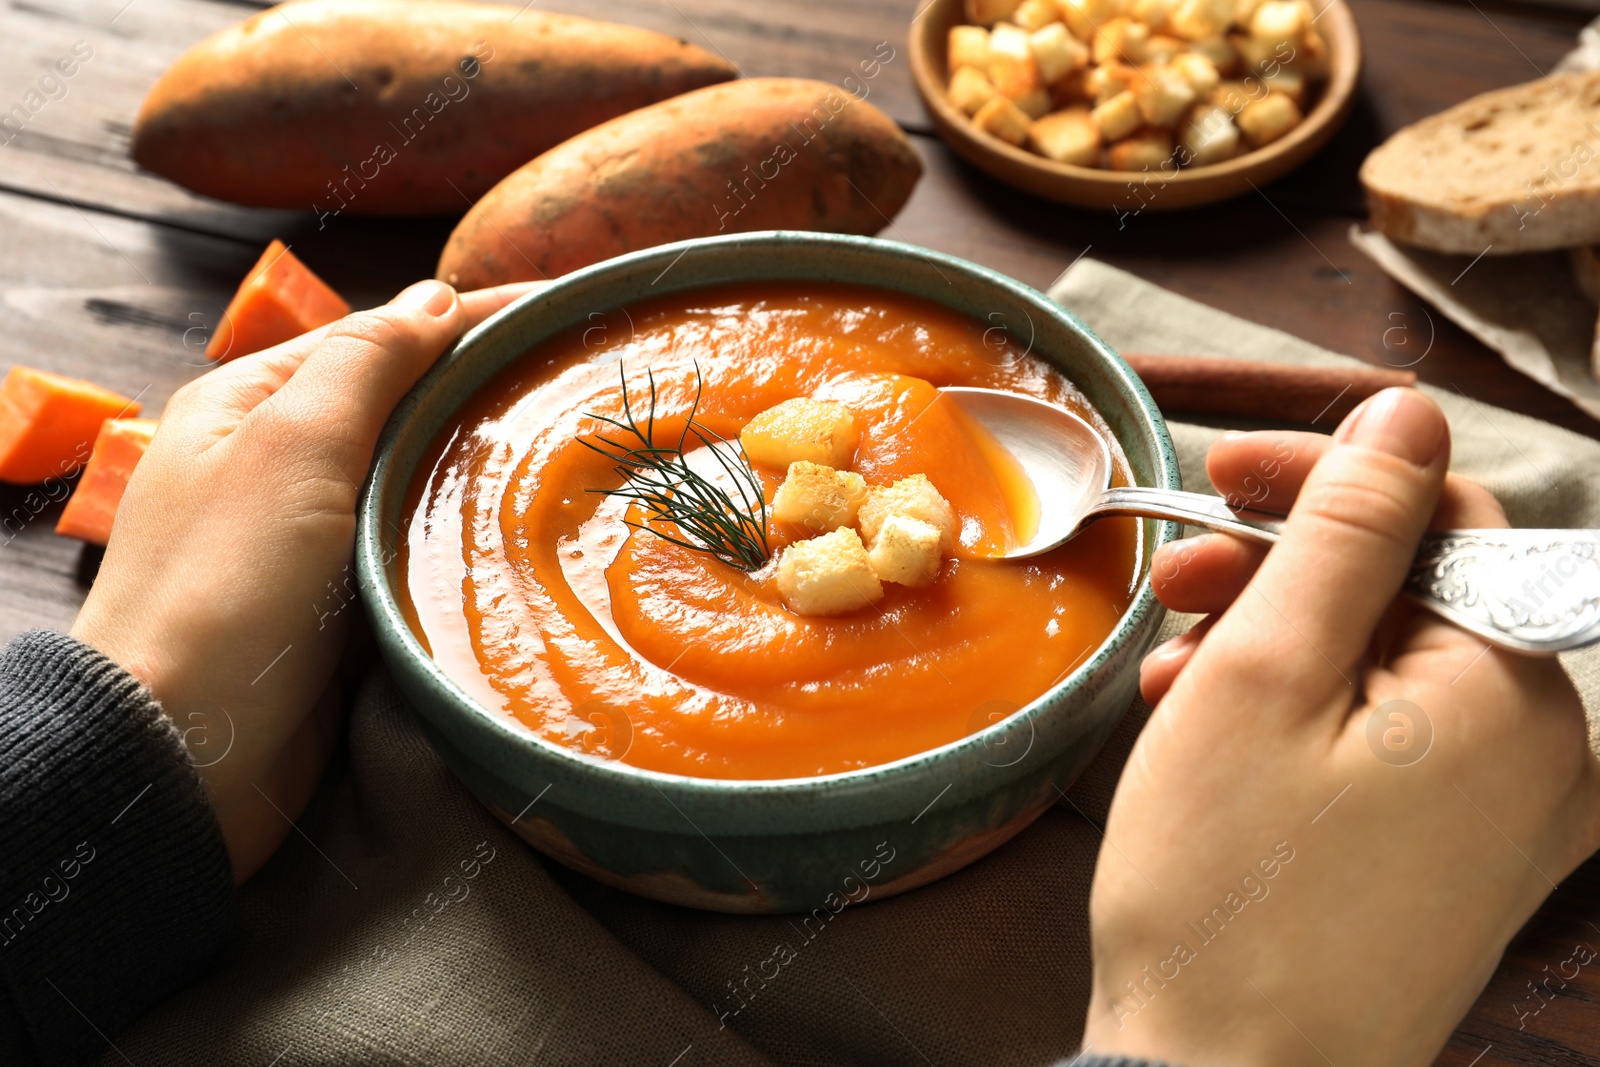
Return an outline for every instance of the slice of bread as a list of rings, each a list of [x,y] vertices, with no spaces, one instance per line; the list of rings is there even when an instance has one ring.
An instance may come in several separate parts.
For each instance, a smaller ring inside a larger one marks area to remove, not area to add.
[[[1554,75],[1531,83],[1486,93],[1400,130],[1369,155],[1360,171],[1374,227],[1395,241],[1438,251],[1474,255],[1534,251],[1600,243],[1600,71]]]

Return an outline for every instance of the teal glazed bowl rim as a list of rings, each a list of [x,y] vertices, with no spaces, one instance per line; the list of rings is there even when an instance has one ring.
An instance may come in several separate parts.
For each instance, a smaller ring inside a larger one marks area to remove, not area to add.
[[[910,816],[931,797],[887,787],[897,779],[950,781],[951,802],[983,795],[995,788],[997,763],[984,757],[1059,711],[1128,641],[1151,640],[1163,609],[1152,595],[1149,554],[1181,533],[1177,523],[1157,522],[1141,531],[1140,581],[1131,603],[1109,636],[1088,657],[1047,692],[998,723],[948,744],[885,764],[820,776],[778,779],[713,779],[663,773],[584,755],[539,737],[508,715],[480,705],[433,660],[412,632],[399,607],[389,530],[401,530],[404,499],[420,458],[445,422],[478,386],[545,339],[600,312],[659,295],[743,280],[836,280],[908,293],[961,310],[967,309],[897,276],[892,270],[839,269],[837,278],[811,266],[783,273],[785,253],[821,251],[834,263],[862,262],[920,272],[931,269],[952,286],[965,279],[971,292],[1000,297],[1035,319],[1065,327],[1113,379],[1112,390],[1131,400],[1143,446],[1153,446],[1155,485],[1181,487],[1177,454],[1156,404],[1132,368],[1076,316],[1029,286],[970,262],[912,245],[869,237],[786,231],[769,231],[689,240],[631,253],[571,273],[512,303],[466,334],[416,385],[393,412],[380,439],[358,510],[356,561],[361,589],[382,653],[427,689],[430,700],[409,699],[429,727],[448,736],[455,748],[495,764],[504,781],[528,780],[530,803],[537,779],[598,795],[586,814],[644,828],[658,823],[625,798],[654,788],[704,833],[793,833],[795,812],[803,811],[808,832],[859,824],[858,798],[905,807]],[[621,299],[585,299],[585,293],[631,292]],[[1116,433],[1133,460],[1126,427]]]

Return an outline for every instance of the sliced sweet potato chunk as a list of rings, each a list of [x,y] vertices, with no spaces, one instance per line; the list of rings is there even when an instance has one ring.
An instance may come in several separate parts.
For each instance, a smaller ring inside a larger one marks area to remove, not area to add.
[[[56,526],[56,533],[101,545],[107,544],[119,504],[135,466],[143,456],[156,430],[158,420],[142,418],[108,419],[102,426],[85,469]]]
[[[346,301],[299,260],[281,241],[274,239],[248,274],[227,308],[206,349],[207,356],[219,363],[260,351],[342,318],[352,310]]]
[[[0,383],[0,481],[21,484],[33,484],[74,474],[87,460],[102,425],[108,419],[139,414],[139,403],[90,382],[23,366],[13,366]]]

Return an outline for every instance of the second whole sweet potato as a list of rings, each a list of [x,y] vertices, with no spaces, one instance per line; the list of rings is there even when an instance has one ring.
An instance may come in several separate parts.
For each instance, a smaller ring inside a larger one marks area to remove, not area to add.
[[[875,234],[902,208],[921,173],[921,164],[904,133],[883,112],[833,85],[809,80],[766,77],[709,87],[621,116],[565,142],[517,170],[484,196],[456,227],[441,257],[436,276],[462,290],[556,276],[619,254],[687,238],[770,229],[791,229],[860,234]]]
[[[472,0],[293,0],[253,16],[197,44],[162,75],[143,102],[134,127],[131,151],[138,164],[204,195],[251,206],[313,210],[324,220],[342,213],[386,215],[458,212],[514,169],[579,132],[634,109],[737,76],[731,64],[685,42],[638,28]]]

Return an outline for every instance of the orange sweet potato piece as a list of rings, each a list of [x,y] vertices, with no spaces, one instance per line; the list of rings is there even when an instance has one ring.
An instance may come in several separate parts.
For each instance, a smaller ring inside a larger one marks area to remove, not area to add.
[[[219,363],[276,345],[350,314],[350,305],[297,258],[281,241],[274,239],[251,270],[227,308],[206,349],[205,353]]]
[[[139,110],[130,144],[137,164],[201,194],[250,206],[312,210],[324,224],[341,213],[379,215],[457,213],[518,166],[585,129],[670,96],[736,78],[733,64],[685,41],[644,29],[541,11],[536,5],[437,0],[296,0],[257,14],[196,44],[155,83]]]
[[[142,418],[108,419],[102,426],[85,469],[56,526],[56,533],[101,545],[108,542],[117,509],[135,466],[144,454],[156,430],[158,420]]]
[[[558,275],[627,252],[682,239],[772,228],[874,234],[905,204],[922,170],[906,135],[881,110],[833,85],[804,79],[757,78],[704,88],[630,113],[581,134],[526,164],[485,195],[458,224],[441,257],[436,276],[462,290]]]
[[[106,419],[139,414],[140,404],[93,383],[22,366],[13,366],[0,383],[0,481],[18,484],[36,484],[55,477],[67,477],[77,471],[90,456],[91,447]]]

